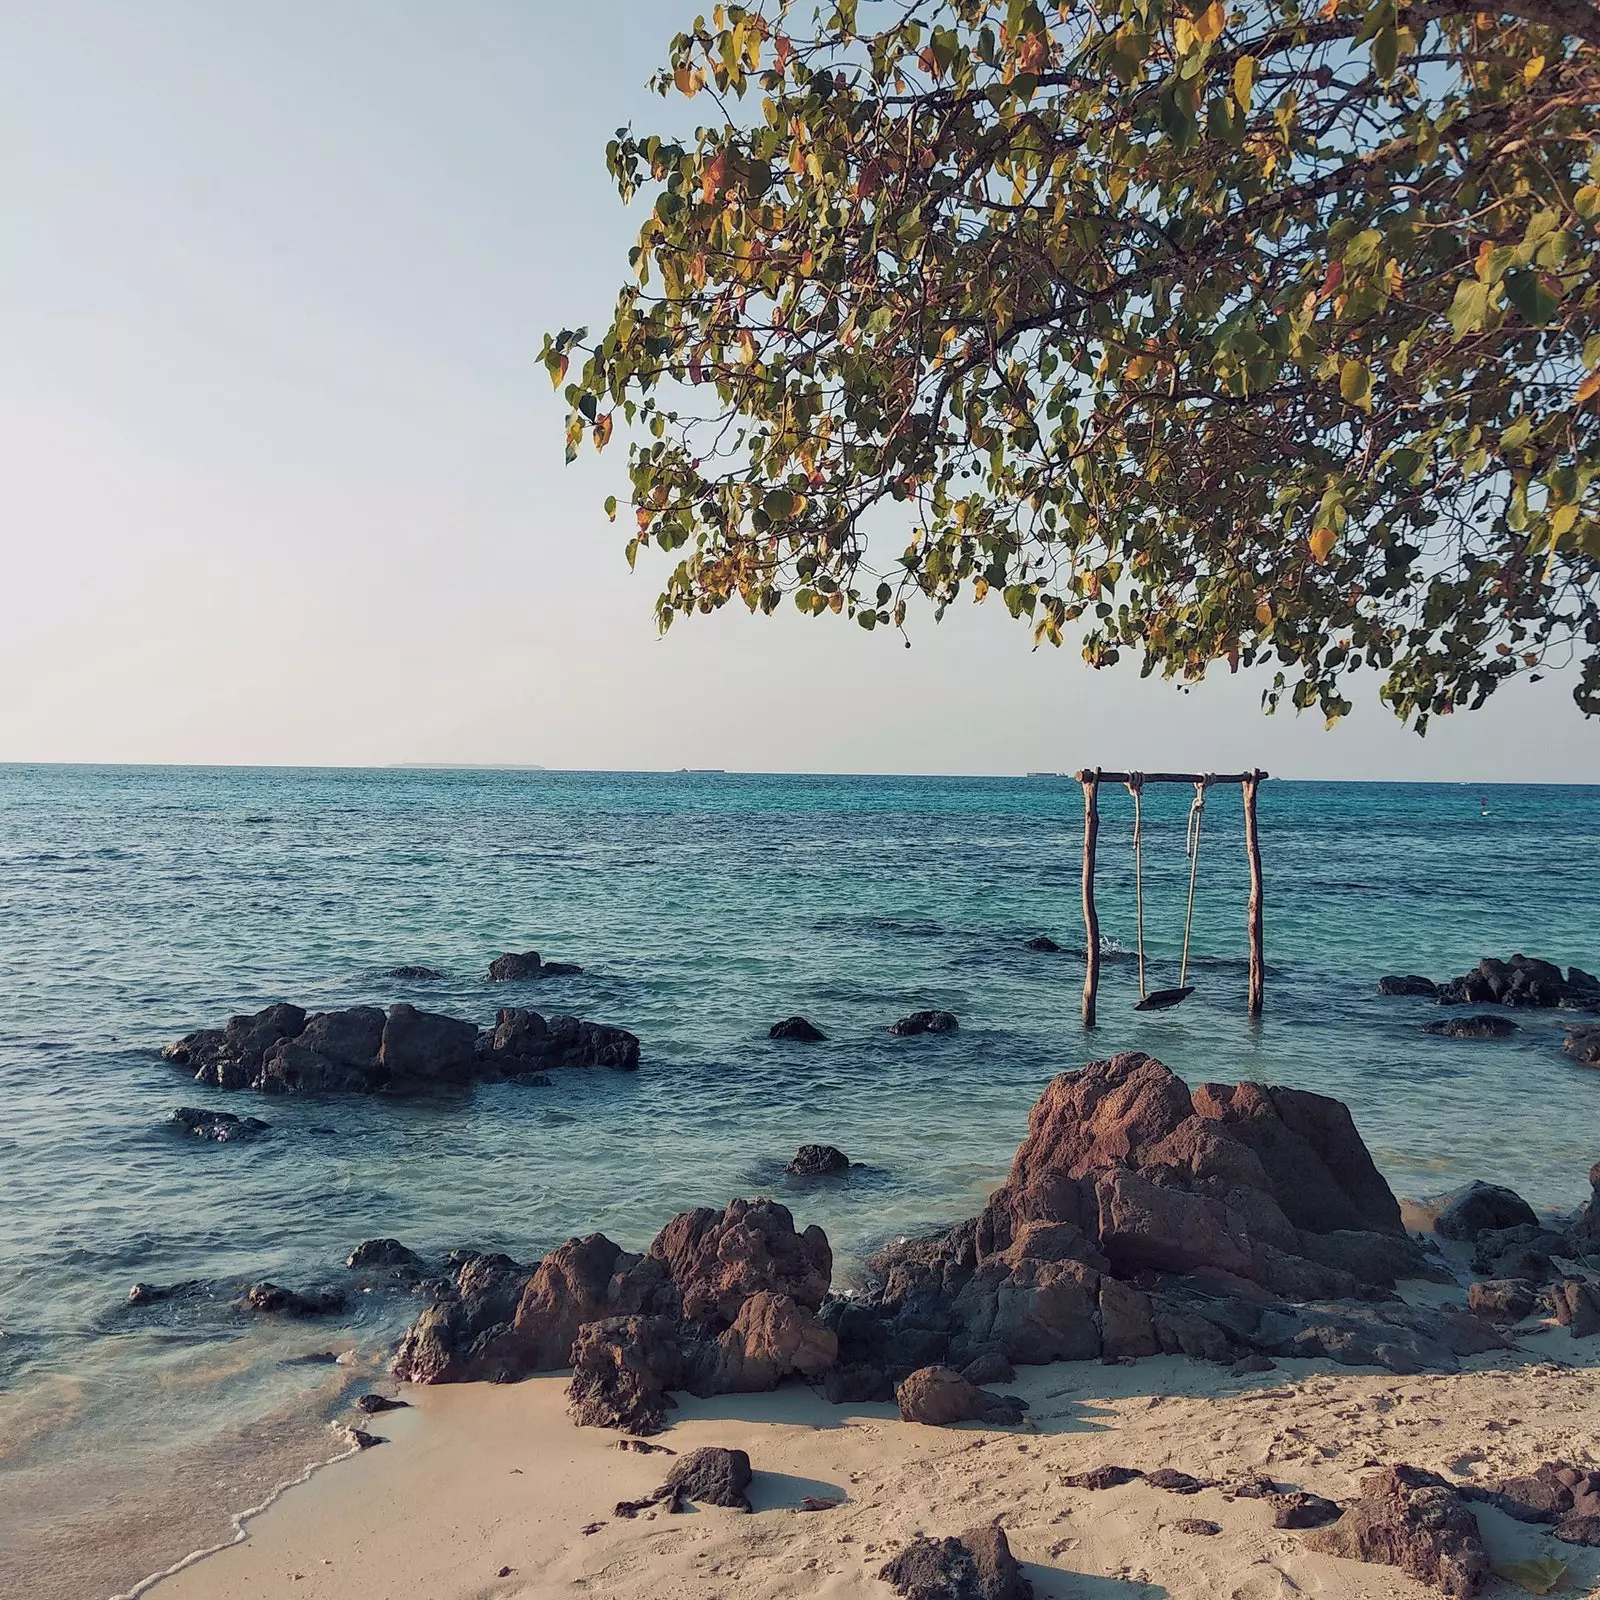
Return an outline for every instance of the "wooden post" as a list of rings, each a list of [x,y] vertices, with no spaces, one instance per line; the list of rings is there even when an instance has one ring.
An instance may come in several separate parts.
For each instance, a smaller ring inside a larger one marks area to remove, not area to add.
[[[1092,774],[1086,771],[1080,777],[1084,791],[1085,815],[1082,891],[1082,900],[1086,934],[1086,972],[1082,1001],[1082,1019],[1086,1029],[1096,1026],[1096,998],[1100,961],[1100,940],[1094,888],[1098,823],[1097,799],[1100,771],[1096,769]]]
[[[1248,1013],[1253,1018],[1261,1017],[1263,1009],[1264,979],[1263,880],[1257,821],[1257,795],[1262,775],[1257,768],[1249,774],[1242,787],[1246,842],[1250,873],[1250,890],[1248,915],[1249,937],[1249,992]]]

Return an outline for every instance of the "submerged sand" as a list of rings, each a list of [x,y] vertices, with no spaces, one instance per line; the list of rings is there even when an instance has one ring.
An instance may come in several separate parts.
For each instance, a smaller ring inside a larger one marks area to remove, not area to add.
[[[1391,1569],[1307,1553],[1300,1533],[1273,1529],[1270,1505],[1212,1489],[1181,1496],[1138,1482],[1100,1493],[1065,1487],[1062,1478],[1104,1464],[1175,1469],[1215,1481],[1258,1470],[1285,1486],[1348,1499],[1364,1469],[1400,1461],[1480,1481],[1528,1470],[1553,1458],[1600,1466],[1600,1339],[1577,1342],[1554,1328],[1454,1375],[1398,1377],[1300,1360],[1246,1379],[1179,1357],[1118,1366],[1074,1362],[1022,1370],[1008,1389],[1029,1399],[1031,1420],[1020,1430],[904,1424],[889,1405],[832,1406],[808,1388],[684,1403],[659,1443],[681,1452],[709,1443],[746,1449],[756,1470],[752,1515],[716,1509],[615,1518],[614,1503],[643,1496],[662,1481],[671,1457],[619,1449],[618,1435],[570,1424],[562,1379],[405,1390],[413,1409],[376,1416],[367,1425],[389,1442],[322,1470],[249,1523],[246,1541],[198,1561],[148,1590],[154,1600],[479,1600],[586,1594],[660,1600],[890,1596],[878,1568],[916,1534],[947,1535],[999,1516],[1041,1600],[1273,1599],[1306,1594],[1352,1600],[1419,1600],[1434,1593]],[[1496,1561],[1552,1553],[1571,1568],[1563,1594],[1586,1594],[1600,1582],[1600,1551],[1577,1548],[1481,1507],[1478,1518]],[[1180,1529],[1186,1518],[1219,1524],[1214,1536]],[[843,1502],[833,1510],[801,1511],[806,1496]],[[1488,1594],[1522,1592],[1496,1580]]]

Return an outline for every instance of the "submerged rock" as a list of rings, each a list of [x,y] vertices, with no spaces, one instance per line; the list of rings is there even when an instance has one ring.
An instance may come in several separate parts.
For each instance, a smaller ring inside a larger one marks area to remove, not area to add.
[[[297,1317],[311,1317],[331,1314],[343,1310],[345,1303],[344,1295],[336,1290],[323,1289],[306,1292],[294,1291],[266,1280],[250,1287],[242,1302],[243,1308],[260,1313],[269,1313]]]
[[[1433,1035],[1465,1040],[1482,1040],[1506,1038],[1519,1031],[1518,1026],[1507,1018],[1483,1014],[1451,1018],[1424,1024],[1421,1031]]]
[[[387,970],[384,975],[396,979],[412,981],[434,981],[442,978],[443,973],[423,965],[402,965]]]
[[[1383,977],[1378,981],[1377,991],[1380,996],[1391,997],[1414,997],[1437,998],[1438,986],[1434,981],[1424,976],[1414,974],[1405,976],[1391,975]]]
[[[1473,1513],[1456,1489],[1439,1476],[1414,1467],[1397,1465],[1363,1479],[1360,1498],[1350,1504],[1337,1522],[1308,1533],[1305,1542],[1310,1549],[1349,1559],[1392,1566],[1458,1600],[1472,1600],[1490,1577],[1491,1564]]]
[[[247,1116],[242,1118],[233,1114],[190,1107],[179,1107],[172,1114],[170,1123],[191,1135],[205,1140],[217,1142],[237,1142],[252,1138],[269,1131],[270,1124],[258,1118]]]
[[[1584,1065],[1600,1066],[1600,1027],[1590,1026],[1568,1027],[1563,1045],[1564,1052]]]
[[[1548,1008],[1571,1004],[1586,1005],[1600,1002],[1600,985],[1588,974],[1575,967],[1564,976],[1560,968],[1550,962],[1517,954],[1504,961],[1485,957],[1476,968],[1441,985],[1438,996],[1441,1004],[1497,1004],[1535,1008]]]
[[[959,1026],[957,1017],[949,1011],[928,1010],[913,1013],[897,1021],[889,1030],[892,1034],[906,1036],[925,1034],[948,1034],[957,1031]]]
[[[848,1157],[835,1147],[817,1144],[808,1144],[800,1147],[784,1170],[791,1175],[812,1177],[838,1174],[849,1170],[851,1163]]]
[[[496,982],[542,979],[581,975],[584,969],[576,964],[544,961],[536,950],[527,952],[503,954],[492,961],[486,975],[488,980]]]
[[[1024,948],[1039,953],[1060,953],[1063,948],[1048,936],[1039,935],[1025,941]]]
[[[821,1029],[802,1016],[796,1015],[774,1024],[769,1030],[769,1039],[799,1042],[822,1042],[826,1040],[826,1036]]]

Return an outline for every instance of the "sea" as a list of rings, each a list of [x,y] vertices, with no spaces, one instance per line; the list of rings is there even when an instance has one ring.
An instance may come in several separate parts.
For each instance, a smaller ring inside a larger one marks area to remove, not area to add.
[[[1259,797],[1267,968],[1264,1016],[1247,1016],[1247,870],[1239,789],[1208,792],[1196,876],[1187,1004],[1139,1014],[1131,800],[1119,787],[1103,790],[1098,895],[1105,951],[1097,1029],[1082,1027],[1081,789],[1067,777],[957,778],[474,770],[0,766],[0,1594],[38,1600],[103,1600],[233,1531],[231,1518],[342,1445],[329,1426],[354,1389],[374,1382],[417,1303],[402,1293],[353,1294],[347,1312],[310,1323],[244,1313],[235,1302],[246,1283],[339,1284],[355,1243],[391,1236],[428,1255],[469,1246],[532,1260],[567,1237],[599,1230],[638,1249],[677,1211],[761,1192],[827,1229],[841,1282],[877,1244],[972,1214],[1002,1176],[1049,1077],[1123,1049],[1149,1051],[1191,1082],[1253,1079],[1342,1098],[1397,1194],[1425,1199],[1476,1177],[1511,1185],[1542,1209],[1577,1206],[1600,1151],[1600,1074],[1562,1055],[1562,1013],[1520,1013],[1510,1040],[1466,1043],[1423,1034],[1429,1003],[1376,995],[1383,973],[1451,974],[1516,951],[1600,969],[1600,788],[1266,781]],[[204,1088],[159,1055],[176,1036],[283,999],[314,1009],[402,1001],[486,1024],[512,1003],[624,1025],[643,1041],[638,1073],[565,1070],[547,1087],[501,1084],[419,1098],[271,1098]],[[1148,987],[1177,982],[1188,888],[1189,788],[1144,791],[1143,879]],[[207,1144],[172,1128],[180,1104],[259,1115],[272,1126],[253,1143]],[[489,984],[493,956],[532,949],[585,970],[541,983]],[[782,1169],[805,1142],[836,1144],[858,1164],[841,1179],[801,1181]],[[956,1013],[958,1033],[900,1038],[894,1020],[929,1007]],[[800,1013],[827,1033],[819,1045],[769,1041],[770,1025]],[[129,1305],[134,1282],[201,1286],[159,1306]],[[435,968],[431,982],[387,976],[402,964]]]

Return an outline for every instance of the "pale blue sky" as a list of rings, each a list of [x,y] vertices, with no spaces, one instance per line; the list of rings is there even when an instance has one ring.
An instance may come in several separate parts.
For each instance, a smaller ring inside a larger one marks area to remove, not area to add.
[[[635,224],[609,189],[600,152],[615,126],[677,116],[642,86],[692,5],[488,0],[0,0],[0,678],[0,759],[358,764],[417,761],[841,771],[1017,772],[1085,764],[1263,766],[1290,776],[1600,779],[1600,729],[1579,719],[1558,685],[1505,693],[1491,710],[1415,740],[1368,697],[1333,735],[1315,717],[1260,717],[1257,682],[1222,678],[1187,696],[1125,670],[1093,674],[1070,652],[1039,652],[996,605],[916,622],[913,650],[831,620],[699,618],[657,641],[650,614],[659,568],[630,576],[599,502],[621,479],[621,451],[564,469],[560,410],[536,356],[545,329],[605,319]]]

